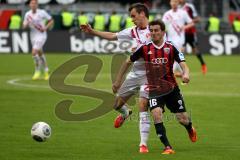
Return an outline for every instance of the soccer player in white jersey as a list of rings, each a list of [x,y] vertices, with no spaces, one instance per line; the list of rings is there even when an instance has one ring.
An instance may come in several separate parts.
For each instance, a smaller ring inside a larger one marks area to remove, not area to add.
[[[170,0],[170,3],[171,9],[164,13],[162,19],[166,26],[167,30],[167,40],[173,42],[176,47],[180,50],[183,51],[183,46],[185,42],[185,30],[194,26],[194,22],[193,21],[189,16],[186,11],[185,11],[177,6],[179,6],[179,1],[177,0]],[[179,66],[175,65],[177,64],[175,62],[174,68],[174,72],[176,76],[181,76],[181,72],[182,72]]]
[[[48,71],[49,71],[45,55],[43,53],[43,47],[47,39],[47,34],[46,32],[53,23],[53,19],[52,18],[45,10],[39,9],[38,8],[38,0],[30,0],[29,4],[30,8],[30,9],[25,15],[23,25],[23,29],[30,27],[31,31],[30,32],[30,37],[32,45],[32,53],[33,59],[35,63],[35,71],[33,76],[32,79],[35,80],[39,79],[41,75],[41,68],[44,68],[44,79],[48,81],[49,77]],[[45,25],[46,20],[47,20],[47,24]]]
[[[140,3],[137,3],[130,6],[129,11],[131,17],[133,22],[136,26],[123,30],[117,33],[107,32],[98,31],[93,29],[89,24],[85,25],[81,25],[81,29],[85,32],[110,40],[134,40],[137,44],[136,49],[140,46],[149,42],[150,40],[150,32],[148,26],[148,20],[149,12],[146,6]],[[131,113],[131,110],[127,108],[126,102],[133,94],[137,92],[142,84],[145,83],[145,71],[144,66],[143,59],[142,59],[135,62],[133,67],[122,84],[118,83],[114,83],[112,88],[114,93],[118,91],[118,93],[115,102],[114,109],[121,113],[115,120],[114,124],[115,128],[119,128]],[[142,103],[142,97],[144,93],[140,91],[139,106],[139,114],[140,120],[139,125],[140,135],[141,139],[139,153],[148,153],[147,143],[150,127],[150,119],[147,107]]]

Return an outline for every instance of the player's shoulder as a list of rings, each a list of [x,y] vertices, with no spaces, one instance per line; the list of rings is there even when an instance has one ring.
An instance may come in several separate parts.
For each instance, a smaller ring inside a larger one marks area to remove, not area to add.
[[[178,14],[183,14],[187,13],[186,10],[185,10],[182,8],[178,8]]]
[[[174,45],[172,41],[165,41],[166,45],[167,44],[175,46]]]
[[[169,10],[165,12],[163,16],[166,15],[164,16],[171,14],[172,12],[172,10]]]
[[[195,6],[191,3],[186,3],[185,6],[191,8],[192,10]]]
[[[39,14],[43,14],[47,13],[46,10],[42,9],[37,9],[37,13]]]
[[[31,14],[31,10],[28,10],[25,14],[25,16],[30,15]]]
[[[137,48],[149,48],[152,44],[153,46],[153,42],[151,41],[148,42],[144,44],[142,44]]]
[[[143,46],[150,46],[154,44],[152,43],[154,42],[150,41],[148,42]]]
[[[172,46],[173,48],[177,48],[176,47],[172,41],[165,41],[165,44],[169,46]]]

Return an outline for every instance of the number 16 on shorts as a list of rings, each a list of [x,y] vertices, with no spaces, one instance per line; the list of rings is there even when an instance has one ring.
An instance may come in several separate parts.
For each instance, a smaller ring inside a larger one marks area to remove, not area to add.
[[[149,99],[149,104],[150,108],[157,106],[157,99]]]

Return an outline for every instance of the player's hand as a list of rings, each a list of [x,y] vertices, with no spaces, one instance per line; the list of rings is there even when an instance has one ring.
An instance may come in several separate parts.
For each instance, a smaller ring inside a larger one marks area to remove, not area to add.
[[[48,29],[46,27],[42,27],[40,28],[39,29],[40,32],[44,32]]]
[[[86,24],[84,25],[80,25],[80,29],[84,32],[87,33],[91,33],[93,30],[90,24]]]
[[[112,86],[112,89],[113,93],[116,93],[120,87],[120,83],[116,82],[114,82]]]
[[[190,80],[189,75],[190,74],[183,74],[182,77],[182,82],[187,84],[187,82],[188,84]]]

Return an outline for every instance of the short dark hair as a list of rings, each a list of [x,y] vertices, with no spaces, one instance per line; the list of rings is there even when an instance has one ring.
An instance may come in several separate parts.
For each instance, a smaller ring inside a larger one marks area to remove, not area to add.
[[[155,21],[151,21],[149,24],[149,26],[155,25],[159,25],[162,31],[165,31],[165,25],[163,21],[161,20],[153,20]]]
[[[129,12],[131,12],[131,10],[135,8],[138,14],[139,13],[144,12],[146,17],[149,18],[149,11],[146,5],[145,5],[141,3],[136,3],[132,4],[129,8]]]

